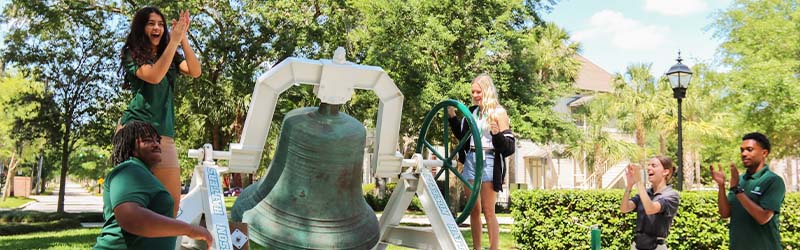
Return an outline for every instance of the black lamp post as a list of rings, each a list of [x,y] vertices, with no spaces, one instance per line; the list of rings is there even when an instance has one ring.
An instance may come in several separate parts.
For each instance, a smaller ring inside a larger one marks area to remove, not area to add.
[[[685,96],[685,94],[692,77],[692,72],[688,66],[682,64],[682,59],[679,52],[678,54],[677,63],[668,70],[666,74],[670,82],[672,88],[674,92],[674,96],[677,100],[678,108],[678,141],[677,164],[678,168],[677,175],[678,178],[677,189],[682,191],[684,178],[683,171],[683,159],[682,136],[682,100]]]

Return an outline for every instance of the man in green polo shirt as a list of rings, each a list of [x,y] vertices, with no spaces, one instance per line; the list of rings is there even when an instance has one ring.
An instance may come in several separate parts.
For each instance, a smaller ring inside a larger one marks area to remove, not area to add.
[[[173,208],[174,202],[168,192],[151,171],[151,166],[161,161],[160,135],[151,124],[140,121],[133,121],[128,123],[113,136],[112,161],[115,167],[106,177],[103,186],[103,212],[105,222],[93,249],[98,250],[136,249],[171,250],[176,249],[176,236],[186,235],[193,239],[203,239],[209,244],[209,250],[213,243],[213,239],[211,235],[205,228],[187,223],[173,218]]]
[[[771,148],[770,143],[766,136],[760,133],[755,132],[744,135],[740,146],[742,163],[747,168],[747,172],[740,177],[737,169],[734,164],[730,165],[731,175],[730,188],[726,193],[725,184],[725,176],[719,165],[716,170],[711,166],[712,177],[718,186],[718,213],[724,218],[731,217],[729,227],[730,249],[782,249],[779,227],[780,213],[780,208],[783,202],[785,193],[785,187],[783,179],[770,170],[766,160]]]

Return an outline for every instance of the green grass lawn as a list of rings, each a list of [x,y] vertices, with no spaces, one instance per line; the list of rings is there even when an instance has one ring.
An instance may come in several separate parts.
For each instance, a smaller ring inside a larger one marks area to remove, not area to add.
[[[0,201],[0,208],[16,208],[29,202],[35,200],[25,197],[9,197],[4,201]]]
[[[510,233],[506,233],[500,232],[500,244],[499,249],[516,249],[512,235]],[[470,231],[462,231],[462,234],[464,237],[468,246],[472,249],[472,239]],[[489,245],[488,235],[484,232],[481,243],[483,249],[488,249]],[[409,248],[398,246],[391,245],[387,247],[387,250],[400,250],[413,249]],[[257,250],[266,249],[266,248],[252,242],[250,249]]]
[[[94,244],[100,232],[100,228],[83,228],[79,229],[73,229],[54,232],[43,232],[9,236],[0,236],[0,249],[61,249],[65,250],[80,249],[90,249]]]
[[[56,232],[44,232],[27,234],[10,236],[0,236],[0,249],[89,249],[94,245],[96,238],[99,234],[101,228],[83,228],[81,229],[73,229]],[[501,232],[500,237],[500,249],[516,249],[511,234]],[[472,239],[469,231],[462,231],[468,245],[472,247]],[[483,233],[482,244],[484,248],[488,248],[488,239],[486,233]],[[410,249],[397,246],[390,246],[387,248],[393,250]],[[251,242],[251,249],[266,249]]]
[[[500,249],[517,249],[514,245],[514,241],[511,233],[506,233],[500,232]],[[226,207],[229,215],[231,210],[231,208],[237,197],[224,197]],[[472,237],[470,231],[462,231],[462,235],[463,235],[468,245],[472,248]],[[482,239],[482,247],[488,249],[489,243],[488,236],[484,231]],[[406,214],[409,215],[413,215],[424,216],[425,214],[420,211],[407,211]],[[386,249],[394,250],[409,249],[411,248],[407,248],[398,246],[390,246]],[[258,245],[251,242],[251,249],[266,249],[263,247]],[[497,214],[498,217],[511,217],[511,215],[507,213],[502,214]],[[501,229],[511,229],[511,225],[500,225]],[[420,225],[415,225],[404,223],[401,225],[410,226],[422,226]],[[378,214],[382,214],[382,212],[375,212]]]
[[[100,231],[100,228],[82,228],[80,229],[72,229],[55,232],[45,232],[8,236],[0,236],[0,249],[88,249],[93,246]],[[500,249],[515,249],[513,238],[510,233],[500,233]],[[461,231],[468,245],[472,247],[472,239],[469,231]],[[229,211],[236,197],[225,197],[225,204]],[[482,244],[484,248],[488,248],[488,235],[484,233],[482,239]],[[251,243],[251,249],[264,249],[266,248]],[[396,246],[389,246],[388,249],[398,250],[407,248]],[[508,225],[501,225],[505,228]]]
[[[224,197],[225,204],[227,213],[230,214],[231,209],[237,197]]]
[[[511,233],[507,233],[501,232],[500,235],[500,244],[499,249],[516,249],[513,238]],[[469,246],[471,250],[473,245],[470,231],[462,231],[462,235],[463,235],[468,246]],[[483,249],[489,249],[489,243],[488,234],[484,232],[482,236],[481,244]],[[397,246],[389,246],[386,250],[395,250],[412,249],[408,248]]]

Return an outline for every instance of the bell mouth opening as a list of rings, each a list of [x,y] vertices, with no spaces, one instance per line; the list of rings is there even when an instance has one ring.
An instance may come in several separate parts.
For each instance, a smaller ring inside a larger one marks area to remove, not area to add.
[[[341,105],[337,105],[325,103],[321,103],[318,109],[318,113],[319,113],[323,115],[336,115],[339,113],[339,109]]]

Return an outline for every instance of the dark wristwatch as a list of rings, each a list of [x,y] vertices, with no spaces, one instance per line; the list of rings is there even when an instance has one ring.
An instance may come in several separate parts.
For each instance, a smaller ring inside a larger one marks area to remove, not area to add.
[[[743,193],[745,191],[743,187],[739,186],[734,186],[736,187],[731,187],[729,190],[735,194]]]

